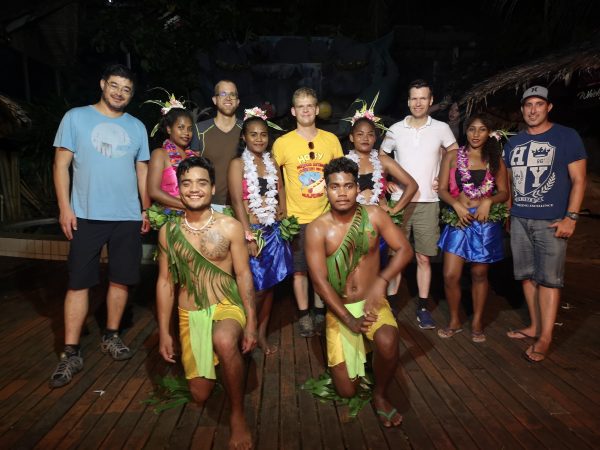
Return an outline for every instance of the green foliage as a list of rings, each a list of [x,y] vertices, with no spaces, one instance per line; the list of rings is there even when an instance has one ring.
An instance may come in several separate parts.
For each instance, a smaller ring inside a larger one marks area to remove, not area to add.
[[[491,206],[490,211],[488,218],[488,221],[493,222],[501,222],[505,223],[510,214],[508,209],[505,203],[496,203]],[[441,220],[442,222],[452,226],[458,226],[459,222],[458,216],[456,212],[453,208],[449,207],[445,207],[441,209]]]
[[[155,407],[153,411],[157,414],[169,409],[175,408],[188,402],[192,401],[192,396],[187,381],[184,377],[168,376],[157,378],[155,390],[151,393],[150,397],[141,402]]]
[[[167,222],[171,222],[175,220],[175,218],[182,214],[180,210],[168,208],[156,203],[154,203],[151,207],[147,209],[146,213],[151,226],[154,230],[158,230]]]
[[[367,405],[372,399],[371,388],[373,384],[371,376],[367,375],[361,378],[355,396],[351,398],[344,398],[339,396],[335,390],[331,376],[329,372],[325,372],[317,378],[311,378],[301,385],[301,389],[308,391],[316,398],[323,402],[334,402],[340,405],[347,405],[349,409],[349,416],[354,419],[366,404]]]
[[[280,232],[281,236],[284,240],[291,241],[300,231],[300,226],[298,220],[296,216],[290,216],[285,218],[281,221],[280,228]]]
[[[398,226],[401,226],[403,221],[404,210],[401,210],[394,214],[389,213],[393,223]],[[398,202],[391,200],[391,199],[387,201],[388,210],[391,211],[395,206]]]

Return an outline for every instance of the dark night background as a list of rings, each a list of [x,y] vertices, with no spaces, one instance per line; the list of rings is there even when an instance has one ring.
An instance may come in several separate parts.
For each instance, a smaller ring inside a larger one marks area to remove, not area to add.
[[[37,214],[51,212],[53,193],[50,174],[52,142],[59,120],[68,108],[98,101],[100,73],[108,62],[130,64],[139,77],[137,93],[128,111],[142,119],[150,130],[158,118],[156,109],[141,102],[162,95],[147,90],[158,85],[194,103],[200,111],[209,105],[212,86],[219,78],[231,78],[238,83],[243,107],[270,100],[278,107],[274,118],[286,125],[288,91],[297,80],[290,79],[287,86],[281,87],[283,72],[274,63],[294,64],[307,62],[298,43],[312,42],[312,51],[326,41],[330,49],[316,57],[323,83],[320,97],[333,103],[332,121],[336,123],[357,96],[368,91],[364,86],[376,86],[374,75],[382,61],[373,59],[373,43],[388,40],[387,53],[397,68],[377,111],[391,124],[406,113],[405,86],[414,78],[424,78],[433,83],[436,102],[446,96],[466,101],[465,94],[477,84],[505,70],[552,54],[591,45],[599,55],[600,2],[592,0],[551,1],[547,0],[511,0],[435,2],[409,2],[385,0],[328,2],[309,0],[267,1],[121,0],[25,0],[1,6],[0,57],[3,63],[0,93],[21,105],[31,119],[31,126],[0,137],[0,149],[21,152],[21,176],[27,180],[39,201]],[[579,129],[589,146],[591,168],[598,173],[598,131],[600,100],[576,103],[573,87],[600,88],[600,70],[566,83],[561,79],[551,86],[555,108],[551,118]],[[510,126],[518,127],[518,97],[524,86],[505,87],[476,106],[490,108]],[[271,71],[267,83],[259,73],[266,66]],[[252,70],[253,81],[245,89],[243,83]],[[355,84],[340,81],[340,73]],[[334,129],[337,124],[319,123]]]

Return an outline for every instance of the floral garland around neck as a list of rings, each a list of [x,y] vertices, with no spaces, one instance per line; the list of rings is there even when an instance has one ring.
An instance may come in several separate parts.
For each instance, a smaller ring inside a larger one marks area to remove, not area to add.
[[[185,154],[185,158],[182,157],[178,150],[176,145],[170,140],[166,139],[163,143],[163,148],[167,150],[172,166],[176,168],[183,159],[190,157],[195,156],[194,152],[188,148],[184,149]]]
[[[465,147],[460,147],[457,151],[457,160],[456,158],[457,170],[461,177],[463,191],[468,198],[473,199],[478,199],[489,196],[492,192],[495,186],[495,181],[493,176],[486,166],[486,174],[480,186],[476,188],[474,184],[471,180],[471,172],[469,169],[469,164],[468,153]]]
[[[254,161],[254,155],[246,148],[242,154],[242,158],[244,165],[244,177],[247,183],[248,199],[248,206],[250,210],[257,218],[259,222],[264,225],[271,225],[275,222],[278,202],[277,197],[278,191],[277,187],[278,183],[277,169],[273,163],[268,152],[264,152],[262,157],[265,168],[265,178],[267,181],[267,192],[265,193],[264,200],[260,193],[260,188],[257,167]]]
[[[371,198],[367,200],[362,193],[359,193],[356,199],[358,203],[365,205],[378,205],[383,189],[383,184],[381,180],[383,176],[383,169],[379,157],[378,150],[372,149],[369,155],[369,161],[373,167],[372,178],[373,186]],[[360,167],[359,160],[360,162],[360,155],[355,150],[351,150],[346,157],[356,163]]]

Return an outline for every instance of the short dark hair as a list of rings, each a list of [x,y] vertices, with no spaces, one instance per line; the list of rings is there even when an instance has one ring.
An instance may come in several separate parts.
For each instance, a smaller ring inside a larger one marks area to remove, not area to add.
[[[375,131],[376,126],[374,121],[366,117],[359,117],[361,118],[356,119],[354,123],[351,128],[351,132],[354,132],[357,127],[362,123],[368,123]]]
[[[433,96],[433,90],[429,83],[426,80],[422,79],[417,79],[408,84],[408,98],[410,98],[410,90],[413,88],[419,89],[422,88],[429,88],[430,92],[430,96]]]
[[[207,158],[194,156],[185,159],[181,161],[177,169],[177,180],[179,184],[183,175],[188,172],[193,168],[197,167],[205,169],[208,171],[210,181],[213,186],[215,183],[215,169],[213,163]]]
[[[358,182],[358,166],[355,162],[350,159],[346,157],[340,157],[332,160],[324,166],[324,176],[326,184],[329,184],[329,177],[331,174],[343,172],[344,173],[348,173],[352,175],[355,182]]]
[[[168,135],[167,127],[172,127],[179,117],[186,117],[190,120],[193,126],[194,120],[193,116],[191,112],[183,108],[173,108],[160,119],[160,130],[166,135]]]
[[[112,64],[107,66],[106,66],[102,74],[102,79],[106,81],[112,76],[116,76],[128,79],[132,82],[134,89],[137,82],[137,78],[134,72],[127,67],[121,64]]]

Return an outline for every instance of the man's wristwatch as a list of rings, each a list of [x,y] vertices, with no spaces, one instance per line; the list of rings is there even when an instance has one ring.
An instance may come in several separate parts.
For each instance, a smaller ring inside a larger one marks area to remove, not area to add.
[[[574,212],[570,212],[568,211],[565,215],[565,217],[567,217],[574,221],[577,221],[579,217],[579,213]]]

